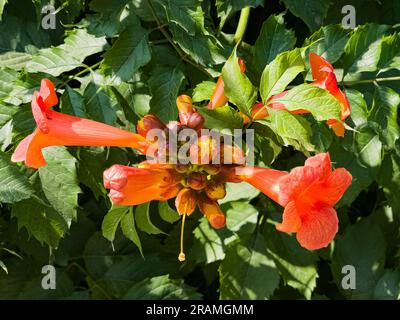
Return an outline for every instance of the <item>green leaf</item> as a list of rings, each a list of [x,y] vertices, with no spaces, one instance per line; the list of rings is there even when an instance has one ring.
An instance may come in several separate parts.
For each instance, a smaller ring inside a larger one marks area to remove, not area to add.
[[[286,88],[288,84],[294,80],[299,73],[305,70],[304,60],[302,58],[300,49],[296,49],[286,52],[280,54],[270,63],[264,68],[261,79],[260,84],[260,91],[261,97],[263,102],[265,102],[273,95],[277,94],[281,92]]]
[[[159,276],[151,278],[147,278],[133,285],[126,293],[122,299],[143,300],[184,300],[188,299],[193,300],[197,300],[201,299],[201,295],[196,292],[195,288],[186,285],[182,279],[170,279],[168,275]]]
[[[328,25],[321,28],[305,41],[304,46],[309,46],[309,52],[313,52],[323,57],[332,64],[336,62],[341,57],[344,52],[344,49],[348,40],[348,32],[341,26],[343,25]]]
[[[345,73],[353,73],[365,71],[375,71],[379,60],[381,37],[389,30],[389,26],[370,23],[362,26],[358,26],[350,38],[346,45],[345,50],[344,62],[345,68]]]
[[[135,223],[133,211],[132,207],[130,207],[128,212],[124,215],[121,221],[121,227],[123,234],[137,246],[142,256],[143,256],[143,254],[141,242],[135,226]]]
[[[327,14],[330,5],[330,1],[312,0],[283,0],[286,7],[296,16],[303,20],[311,31],[315,30],[322,25],[325,18]]]
[[[214,109],[208,109],[207,107],[201,108],[197,108],[197,110],[203,117],[205,121],[204,124],[206,128],[214,129],[219,131],[230,130],[232,133],[234,129],[238,129],[242,128],[243,124],[243,119],[236,110],[233,109],[228,105]]]
[[[115,124],[117,116],[116,115],[115,104],[116,106],[116,100],[110,88],[106,86],[102,86],[94,82],[90,82],[86,88],[83,95],[86,107],[86,111],[88,116],[94,120],[102,122],[111,125]]]
[[[356,90],[351,89],[347,89],[346,91],[346,95],[349,101],[351,108],[351,112],[350,117],[353,122],[356,126],[360,126],[364,124],[368,121],[368,108],[362,93]]]
[[[294,111],[304,109],[310,112],[316,120],[321,121],[331,119],[336,119],[341,122],[340,114],[341,112],[341,107],[337,99],[326,90],[307,84],[301,84],[288,91],[288,93],[280,98],[274,99],[274,102],[279,102],[283,104],[287,110]]]
[[[2,152],[0,152],[0,178],[1,182],[0,187],[0,202],[7,203],[14,203],[30,197],[33,193],[33,189],[30,184],[27,178],[23,174],[19,172],[18,167],[10,162],[9,158]]]
[[[311,135],[312,133],[310,123],[303,117],[299,115],[292,114],[285,110],[279,110],[269,109],[269,117],[265,120],[260,120],[259,122],[266,125],[272,129],[272,131],[283,139],[286,145],[293,145],[297,149],[301,150],[305,149],[310,151],[315,148],[311,142]]]
[[[201,1],[197,0],[168,0],[166,6],[168,21],[182,28],[188,35],[194,36],[198,32],[204,32],[204,13],[201,6]]]
[[[279,285],[280,276],[274,262],[267,254],[262,236],[257,232],[248,243],[232,243],[227,250],[226,257],[222,262],[219,270],[220,276],[220,300],[237,299],[268,299]]]
[[[228,18],[238,11],[245,7],[256,7],[264,4],[264,1],[260,0],[216,0],[217,13],[219,18],[221,19],[220,24],[220,28],[221,30],[223,26]]]
[[[111,242],[113,242],[115,238],[115,234],[118,227],[118,226],[123,218],[128,212],[129,211],[129,207],[123,206],[117,206],[113,205],[104,217],[102,224],[102,232],[103,236]]]
[[[337,168],[343,167],[347,169],[351,174],[353,178],[352,182],[347,190],[339,202],[339,206],[350,204],[354,201],[361,191],[368,187],[373,181],[375,173],[373,169],[369,168],[362,164],[356,155],[352,152],[346,150],[337,143],[333,143],[329,151],[333,162]]]
[[[86,57],[102,51],[107,44],[105,37],[97,38],[89,34],[82,29],[76,29],[71,32],[65,40],[65,43],[57,47],[47,48],[39,50],[39,52],[33,56],[31,61],[27,63],[26,68],[27,71],[33,73],[41,72],[50,74],[54,76],[58,76],[63,73],[74,69],[82,65],[82,63]]]
[[[85,104],[83,96],[78,92],[70,87],[71,86],[66,85],[64,94],[62,95],[60,100],[62,112],[83,118],[86,118]]]
[[[11,120],[8,122],[0,128],[0,150],[3,152],[11,145],[12,141],[13,121]]]
[[[229,101],[236,105],[239,109],[241,111],[246,114],[250,114],[251,109],[255,102],[257,97],[257,92],[251,82],[244,73],[241,72],[236,53],[236,47],[233,52],[223,67],[221,76],[224,82],[224,91],[225,95],[229,98]]]
[[[151,54],[149,45],[147,39],[147,31],[143,29],[140,25],[134,27],[136,28],[131,27],[122,33],[121,34],[113,45],[112,48],[105,53],[104,58],[101,64],[101,67],[106,74],[121,81],[126,81],[130,80],[138,69],[148,63],[151,59]]]
[[[260,74],[267,64],[274,60],[277,55],[285,51],[291,50],[294,46],[296,42],[296,37],[294,31],[285,29],[283,14],[278,15],[271,15],[263,24],[259,35],[254,46],[254,64],[257,68]]]
[[[279,139],[274,131],[269,127],[258,122],[256,122],[251,126],[255,131],[255,144],[256,150],[258,150],[260,154],[262,160],[265,165],[271,165],[275,160],[282,150],[282,145]]]
[[[220,205],[221,204],[233,201],[241,200],[245,200],[249,201],[253,199],[259,195],[260,191],[256,188],[249,184],[245,183],[227,183],[225,184],[226,188],[226,195],[223,199],[219,200]]]
[[[158,204],[158,210],[161,218],[166,221],[170,223],[173,223],[179,220],[180,218],[180,216],[177,211],[173,209],[169,206],[168,201],[159,201]]]
[[[375,288],[374,292],[373,299],[384,300],[400,300],[400,272],[397,268],[397,270],[387,270],[379,280]]]
[[[380,51],[380,55],[379,60],[377,66],[379,70],[388,70],[394,68],[400,68],[400,33],[396,33],[391,35],[383,37],[380,46],[381,46]]]
[[[311,298],[312,293],[316,286],[316,280],[318,276],[317,269],[318,257],[316,253],[305,249],[300,246],[294,236],[290,236],[285,233],[277,231],[273,225],[267,222],[264,227],[264,236],[268,254],[272,257],[285,283],[294,288],[304,295],[307,299]]]
[[[147,2],[139,1],[121,0],[110,2],[107,0],[94,0],[89,3],[89,8],[97,14],[87,14],[81,23],[82,26],[87,27],[89,33],[99,36],[114,37],[121,31],[122,31],[138,24],[138,19],[136,15],[138,10],[137,6],[149,5]]]
[[[197,102],[205,101],[206,100],[210,100],[213,93],[214,87],[215,89],[215,82],[209,81],[204,81],[196,85],[196,86],[193,90],[192,101],[196,103]]]
[[[6,265],[5,264],[1,259],[0,261],[0,268],[4,270],[3,271],[7,274],[8,274],[8,270]]]
[[[35,237],[41,244],[45,243],[53,248],[57,248],[60,240],[64,235],[66,231],[65,221],[60,220],[60,215],[53,209],[49,206],[47,206],[42,202],[37,201],[33,199],[29,199],[16,203],[12,208],[11,216],[17,218],[18,226],[18,230],[24,227],[27,229],[29,235]]]
[[[2,126],[12,119],[13,116],[18,112],[18,108],[14,107],[14,106],[2,104],[0,101],[0,126]]]
[[[6,5],[8,0],[0,0],[0,21],[2,20],[2,16],[4,9],[5,5]]]
[[[12,83],[17,79],[18,75],[18,74],[15,70],[9,69],[5,68],[7,69],[0,69],[0,99],[3,99],[9,96],[13,88],[13,87]]]
[[[377,168],[380,166],[381,162],[382,148],[382,144],[377,134],[371,129],[367,127],[363,127],[360,131],[356,133],[355,139],[356,143],[356,151],[358,154],[361,163],[369,167],[373,168]]]
[[[398,108],[400,101],[400,97],[398,93],[387,87],[377,86],[375,91],[372,108],[368,117],[369,121],[376,125],[376,131],[379,135],[383,143],[390,149],[394,147],[395,142],[400,136],[400,130],[399,125],[397,121],[398,113]]]
[[[400,156],[394,153],[386,153],[381,166],[381,168],[377,178],[379,184],[383,189],[386,197],[389,201],[390,205],[396,210],[400,210],[400,200],[398,196],[398,190],[400,190]],[[400,140],[398,140],[397,147],[398,149],[400,142],[399,144]]]
[[[225,250],[226,246],[237,238],[232,232],[225,228],[219,229],[217,230],[211,227],[207,219],[203,218],[200,224],[193,232],[193,244],[189,251],[188,249],[190,259],[195,261],[199,263],[203,263],[208,264],[225,258]]]
[[[337,238],[331,267],[334,278],[339,288],[345,297],[352,299],[371,299],[378,281],[382,275],[386,256],[386,244],[382,232],[376,224],[372,223],[370,219],[366,218],[357,223],[346,228],[345,233]],[[356,271],[356,288],[351,290],[343,290],[341,283],[343,278],[342,267],[346,265],[353,265]],[[374,238],[374,241],[369,241]]]
[[[96,147],[90,148],[84,147],[86,148],[79,148],[76,155],[78,159],[78,164],[77,169],[79,179],[81,183],[90,188],[93,193],[95,198],[98,199],[106,194],[106,191],[103,184],[103,172],[107,167],[105,151]]]
[[[183,73],[178,68],[162,67],[156,67],[153,72],[152,76],[149,81],[150,90],[152,95],[152,98],[150,102],[151,108],[151,113],[156,115],[165,122],[176,119],[178,115],[178,110],[176,106],[176,99],[182,82],[185,77]]]
[[[149,202],[137,206],[135,212],[135,220],[138,228],[145,232],[149,234],[157,234],[164,233],[163,231],[158,228],[151,222],[150,217],[150,202]]]
[[[201,65],[206,66],[221,64],[226,60],[222,52],[222,46],[217,39],[208,32],[202,33],[196,33],[196,35],[192,36],[186,32],[183,28],[176,24],[170,24],[169,28],[173,36],[173,39],[190,58],[195,62]]]
[[[65,220],[68,226],[70,226],[72,220],[76,220],[76,209],[78,205],[78,195],[81,191],[78,180],[76,168],[77,160],[67,151],[65,147],[53,147],[49,148],[43,149],[43,153],[48,165],[39,168],[39,174],[43,191],[48,201],[53,207]]]
[[[255,230],[258,219],[258,213],[257,209],[253,206],[247,203],[243,202],[230,202],[226,204],[221,206],[222,211],[226,213],[226,226],[229,231],[235,232],[240,234],[251,233]]]
[[[9,51],[4,53],[0,55],[0,68],[6,67],[12,69],[16,70],[20,70],[24,68],[27,62],[31,60],[31,54],[22,52]]]

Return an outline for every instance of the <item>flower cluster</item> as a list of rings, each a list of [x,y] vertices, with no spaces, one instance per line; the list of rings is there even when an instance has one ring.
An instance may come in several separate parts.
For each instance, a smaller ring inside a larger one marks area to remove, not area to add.
[[[116,164],[104,171],[104,185],[112,202],[119,205],[137,205],[154,200],[165,201],[174,198],[177,211],[182,217],[182,233],[186,215],[192,215],[197,206],[213,228],[221,228],[225,226],[225,216],[217,202],[226,196],[225,182],[239,183],[244,182],[251,184],[284,208],[282,223],[277,225],[277,229],[284,232],[297,233],[297,239],[303,247],[313,250],[327,246],[333,239],[338,229],[338,220],[334,206],[342,196],[351,182],[352,177],[346,169],[341,168],[332,170],[329,153],[319,154],[307,159],[304,166],[295,168],[290,173],[271,169],[245,165],[243,152],[239,147],[226,144],[221,140],[203,132],[204,126],[204,119],[196,110],[189,96],[183,95],[176,98],[180,121],[171,121],[165,124],[156,115],[147,115],[137,123],[137,133],[128,132],[105,124],[60,113],[51,109],[58,101],[54,86],[49,80],[43,79],[39,93],[34,91],[31,107],[37,126],[33,133],[20,142],[11,159],[16,162],[24,161],[27,166],[38,168],[46,164],[41,149],[50,146],[118,146],[134,148],[146,156],[151,149],[153,159],[144,161],[134,167]],[[342,106],[342,120],[349,115],[349,107],[345,95],[338,89],[332,66],[318,55],[310,55],[312,71],[315,80],[312,84],[327,90],[339,100]],[[168,147],[171,136],[189,128],[199,134],[185,154],[190,161],[183,161],[179,158],[171,161],[172,153]],[[208,108],[216,108],[226,104],[229,100],[224,96],[223,81],[219,78]],[[256,116],[268,116],[267,108],[282,109],[272,96],[266,106],[262,103],[254,106]],[[342,135],[344,131],[340,124],[329,120],[328,123],[338,135]],[[160,139],[150,134],[154,130],[162,132],[166,139]],[[179,260],[185,261],[182,239]],[[241,61],[241,72],[245,71],[244,65]],[[306,107],[300,112],[308,112]],[[230,161],[225,161],[228,153]]]

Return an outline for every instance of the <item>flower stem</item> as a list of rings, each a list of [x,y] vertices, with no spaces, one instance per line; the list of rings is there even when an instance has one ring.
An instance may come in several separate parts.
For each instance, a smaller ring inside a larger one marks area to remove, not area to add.
[[[365,83],[381,82],[386,81],[399,81],[400,79],[400,77],[398,76],[396,77],[379,78],[371,79],[360,80],[348,81],[343,81],[343,84],[348,86],[360,84]]]
[[[250,13],[250,7],[246,7],[241,10],[239,21],[238,24],[234,37],[234,42],[237,43],[241,41],[245,33],[247,26]]]
[[[159,30],[172,46],[177,52],[182,60],[196,68],[201,71],[205,74],[210,78],[212,78],[212,77],[209,72],[202,67],[202,66],[195,62],[191,60],[183,50],[176,44],[175,43],[169,34],[164,28],[164,26],[161,22],[157,14],[153,4],[152,0],[147,0],[151,12],[158,26]]]

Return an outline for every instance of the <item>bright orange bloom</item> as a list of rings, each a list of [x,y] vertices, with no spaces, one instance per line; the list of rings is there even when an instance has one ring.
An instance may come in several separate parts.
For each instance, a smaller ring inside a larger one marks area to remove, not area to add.
[[[139,150],[145,152],[148,144],[142,136],[129,132],[95,121],[80,118],[56,112],[51,109],[58,101],[53,85],[50,80],[44,79],[41,83],[41,87],[39,92],[34,92],[31,105],[33,115],[38,126],[32,134],[23,139],[17,147],[11,159],[15,162],[25,161],[25,165],[35,168],[38,168],[47,164],[42,153],[42,149],[49,146],[120,146],[131,147]]]
[[[208,105],[208,109],[213,109],[221,107],[227,104],[229,100],[225,95],[224,92],[224,83],[221,75],[218,79],[211,98]],[[239,58],[238,63],[240,67],[241,72],[244,73],[246,69],[246,67],[243,59]]]
[[[181,187],[177,183],[176,177],[171,170],[166,169],[148,168],[141,168],[118,165],[114,165],[104,171],[103,175],[104,185],[106,189],[110,189],[109,196],[113,203],[120,205],[137,205],[155,200],[167,200],[176,196]]]
[[[285,208],[282,223],[277,225],[277,229],[284,232],[296,232],[298,242],[306,249],[313,250],[325,247],[332,241],[338,230],[338,220],[336,212],[333,207],[340,199],[352,181],[352,176],[345,168],[339,168],[332,171],[329,153],[322,153],[307,159],[304,166],[295,168],[289,174],[277,170],[260,168],[245,168],[241,174],[241,179],[251,184]]]

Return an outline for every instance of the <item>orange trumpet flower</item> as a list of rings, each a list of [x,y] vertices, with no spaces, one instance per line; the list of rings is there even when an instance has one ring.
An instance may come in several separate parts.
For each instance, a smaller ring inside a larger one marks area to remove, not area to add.
[[[339,201],[352,181],[352,175],[344,168],[339,168],[332,171],[329,153],[322,153],[307,159],[304,166],[295,168],[289,173],[282,172],[277,170],[261,168],[245,168],[240,174],[241,179],[253,185],[284,208],[283,219],[282,223],[275,226],[279,231],[296,233],[297,239],[304,248],[314,250],[325,247],[332,241],[338,230],[338,220],[336,212],[333,206]]]
[[[169,169],[163,168],[157,168],[154,166],[151,168],[132,167],[120,165],[114,165],[103,172],[104,187],[110,190],[109,196],[113,203],[120,205],[137,205],[155,200],[167,200],[176,196],[181,188],[178,184],[180,178]]]
[[[12,161],[17,162],[24,161],[28,167],[38,168],[47,164],[42,153],[43,148],[51,146],[121,146],[135,148],[144,153],[149,144],[142,136],[126,131],[95,121],[80,118],[60,113],[51,109],[58,101],[53,85],[50,80],[43,79],[41,83],[41,87],[39,92],[34,92],[31,105],[33,115],[38,126],[32,134],[28,136],[20,142],[12,156]]]

